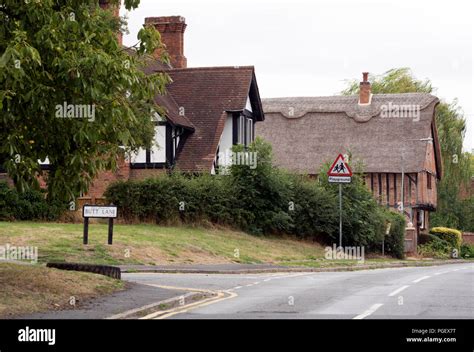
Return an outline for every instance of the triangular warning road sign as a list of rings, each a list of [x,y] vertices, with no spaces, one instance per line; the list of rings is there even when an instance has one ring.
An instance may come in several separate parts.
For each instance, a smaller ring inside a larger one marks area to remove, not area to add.
[[[338,156],[332,165],[327,174],[329,176],[341,176],[350,177],[352,176],[352,172],[350,168],[347,163],[346,163],[342,154],[339,154]]]

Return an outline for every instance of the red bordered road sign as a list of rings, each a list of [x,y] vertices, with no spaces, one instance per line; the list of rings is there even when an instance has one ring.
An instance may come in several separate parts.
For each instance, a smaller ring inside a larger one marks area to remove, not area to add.
[[[336,183],[351,183],[352,172],[349,166],[344,159],[343,155],[340,153],[333,163],[331,167],[327,173],[329,182]]]

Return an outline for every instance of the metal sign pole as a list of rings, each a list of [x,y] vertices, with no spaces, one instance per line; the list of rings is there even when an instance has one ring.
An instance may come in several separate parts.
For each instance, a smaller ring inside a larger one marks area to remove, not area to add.
[[[84,245],[88,244],[88,234],[89,222],[89,218],[84,218],[84,222],[83,237],[83,243]]]
[[[340,214],[339,221],[339,247],[342,247],[342,185],[343,184],[339,183],[339,210]]]
[[[112,245],[113,239],[113,218],[109,218],[108,231],[108,244],[111,245]]]

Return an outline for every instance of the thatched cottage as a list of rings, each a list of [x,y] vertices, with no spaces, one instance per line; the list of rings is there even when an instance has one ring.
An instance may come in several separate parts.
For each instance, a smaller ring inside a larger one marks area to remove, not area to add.
[[[429,228],[429,213],[437,208],[437,183],[442,175],[440,150],[435,121],[435,109],[439,101],[437,97],[422,93],[394,94],[371,94],[371,87],[364,72],[364,78],[360,85],[360,94],[353,96],[306,97],[298,98],[274,98],[262,100],[266,121],[257,124],[256,133],[272,144],[276,164],[285,169],[304,174],[316,175],[324,163],[333,161],[339,153],[352,155],[352,160],[361,160],[365,166],[365,183],[381,205],[401,210],[402,192],[403,187],[403,208],[406,219],[414,225],[417,234]]]

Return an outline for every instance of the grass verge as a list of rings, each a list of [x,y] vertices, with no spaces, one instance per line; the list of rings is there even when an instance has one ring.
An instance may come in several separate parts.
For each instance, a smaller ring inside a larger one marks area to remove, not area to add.
[[[76,307],[80,306],[87,300],[123,289],[125,284],[121,281],[95,274],[60,270],[47,268],[41,265],[23,265],[8,263],[0,263],[0,318],[8,318],[22,314],[28,314],[50,310],[74,309],[74,302]]]
[[[83,228],[81,224],[44,223],[28,222],[0,222],[0,245],[7,244],[18,246],[33,246],[38,247],[39,262],[60,261],[116,265],[121,264],[143,264],[150,265],[198,263],[203,264],[228,263],[232,262],[245,263],[273,263],[283,261],[306,260],[321,258],[324,254],[324,248],[318,244],[288,238],[274,237],[259,237],[227,229],[209,229],[186,227],[165,227],[147,224],[133,225],[114,225],[114,242],[112,246],[107,245],[107,224],[90,224],[89,229],[89,245],[82,245],[82,234]]]

